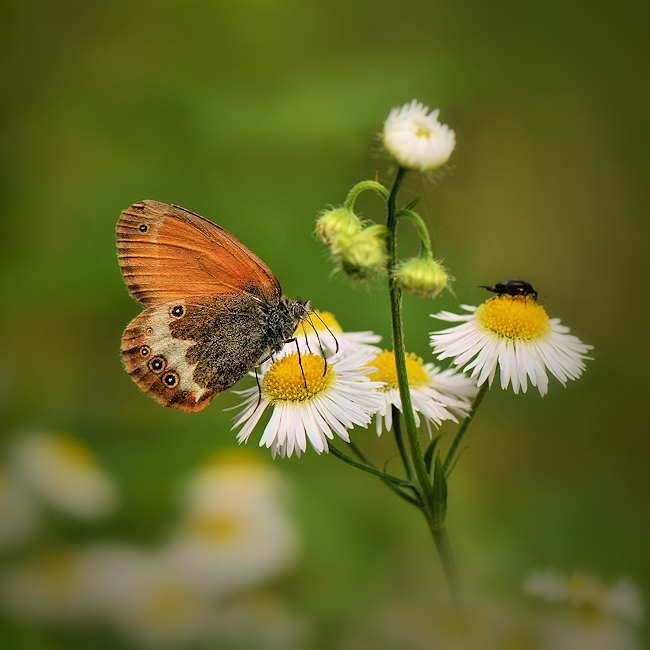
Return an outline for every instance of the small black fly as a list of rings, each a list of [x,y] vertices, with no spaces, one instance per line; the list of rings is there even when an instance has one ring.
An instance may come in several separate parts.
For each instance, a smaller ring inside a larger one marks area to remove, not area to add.
[[[525,297],[530,295],[534,301],[537,301],[538,294],[529,283],[522,280],[507,280],[498,283],[492,286],[480,285],[479,286],[497,294],[498,295],[523,296]]]

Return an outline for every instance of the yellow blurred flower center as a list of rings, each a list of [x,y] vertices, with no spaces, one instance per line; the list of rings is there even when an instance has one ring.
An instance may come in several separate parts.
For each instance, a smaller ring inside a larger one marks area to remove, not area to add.
[[[266,397],[273,402],[299,402],[308,401],[329,387],[336,375],[333,370],[331,364],[326,365],[323,358],[314,354],[301,354],[299,359],[298,354],[290,354],[273,363],[271,367],[265,374],[261,383],[262,389]]]
[[[429,125],[426,121],[421,121],[417,120],[415,121],[417,128],[415,133],[416,137],[422,137],[428,139],[432,136],[432,131]]]
[[[386,350],[366,365],[378,369],[366,376],[372,381],[383,381],[386,385],[379,390],[387,391],[398,387],[397,373],[394,352],[389,352]],[[423,366],[423,360],[413,353],[406,355],[406,367],[409,386],[415,388],[427,385],[429,378]]]
[[[325,331],[329,328],[330,331],[335,334],[340,333],[343,331],[333,314],[327,311],[313,310],[312,316],[302,322],[308,335],[316,332],[320,333]],[[302,332],[302,324],[295,329],[294,335],[297,336]]]
[[[55,450],[69,463],[76,466],[86,468],[90,467],[94,468],[96,465],[95,459],[90,451],[83,444],[73,437],[65,434],[59,434],[52,437],[52,443]]]
[[[191,619],[196,605],[196,601],[187,588],[179,584],[164,582],[156,586],[156,590],[152,593],[151,600],[146,603],[141,614],[144,620],[153,625],[159,626],[164,625],[168,627]]]
[[[550,321],[543,307],[523,296],[512,296],[502,295],[490,299],[478,307],[475,313],[478,322],[488,329],[505,338],[523,340],[530,340],[546,336],[551,330]]]
[[[209,540],[218,541],[223,541],[234,538],[241,528],[241,519],[233,515],[221,514],[223,515],[200,516],[193,519],[188,526],[190,533],[195,536]]]

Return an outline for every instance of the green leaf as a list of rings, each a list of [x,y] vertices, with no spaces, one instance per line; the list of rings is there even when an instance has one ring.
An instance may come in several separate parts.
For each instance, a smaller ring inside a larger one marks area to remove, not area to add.
[[[433,455],[435,451],[438,442],[442,434],[438,434],[431,442],[427,448],[424,455],[424,459],[428,473],[431,474]]]
[[[447,496],[448,492],[445,471],[438,452],[435,459],[433,490],[433,508],[434,524],[438,527],[442,527],[445,521],[447,506]]]
[[[414,199],[406,206],[405,206],[404,210],[413,210],[424,197],[426,195],[422,194]]]

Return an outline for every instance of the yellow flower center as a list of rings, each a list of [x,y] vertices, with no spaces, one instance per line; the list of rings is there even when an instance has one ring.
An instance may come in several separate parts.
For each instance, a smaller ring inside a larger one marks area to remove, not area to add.
[[[307,334],[324,332],[328,329],[334,334],[341,333],[343,330],[332,313],[325,311],[313,310],[311,317],[303,322]],[[302,332],[302,324],[295,329],[294,335],[296,336]]]
[[[96,465],[95,458],[88,448],[79,441],[73,437],[65,434],[57,434],[52,436],[52,443],[57,452],[68,462],[81,468],[94,468]]]
[[[314,354],[300,354],[300,362],[297,354],[290,354],[273,363],[271,367],[265,374],[261,383],[262,389],[267,398],[272,402],[299,402],[308,401],[329,387],[336,375],[330,363],[326,365],[323,358]]]
[[[523,296],[514,296],[501,295],[490,299],[478,307],[475,313],[477,321],[487,329],[505,338],[520,340],[530,340],[546,336],[551,330],[550,321],[543,307]]]
[[[381,381],[387,383],[381,390],[387,391],[398,387],[397,373],[394,352],[389,352],[386,350],[366,365],[378,369],[366,376],[372,381]],[[423,366],[423,360],[413,353],[406,355],[406,367],[409,386],[415,388],[427,385],[429,378]]]
[[[189,529],[192,534],[198,537],[215,541],[223,541],[234,538],[240,530],[242,526],[241,518],[231,515],[222,514],[224,515],[208,515],[196,517],[190,522]]]

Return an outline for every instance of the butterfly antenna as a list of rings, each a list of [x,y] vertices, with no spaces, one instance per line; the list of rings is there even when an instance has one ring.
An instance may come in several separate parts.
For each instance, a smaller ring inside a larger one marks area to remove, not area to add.
[[[309,344],[309,340],[308,337],[304,323],[304,319],[302,322],[301,320],[301,325],[305,339],[306,348],[307,348],[310,353],[312,353],[312,351]]]
[[[299,364],[303,378],[305,389],[308,390],[308,386],[302,363],[300,349],[299,350],[299,345],[297,339],[294,339],[296,346],[298,357]]]
[[[339,353],[339,345],[338,341],[336,337],[331,330],[319,315],[316,311],[312,311],[310,315],[312,314],[317,317],[320,322],[322,323],[326,330],[327,330],[334,340],[336,345],[335,353]],[[316,331],[316,328],[313,329]],[[320,344],[320,340],[319,338],[319,342]],[[311,324],[311,319],[310,322]],[[313,328],[313,323],[312,326]]]
[[[311,326],[315,333],[318,343],[321,355],[324,361],[324,371],[322,376],[325,376],[326,372],[327,372],[328,364],[326,356],[318,331],[311,320],[310,316],[306,316]],[[332,333],[333,338],[336,342],[336,350],[338,353],[338,342]],[[328,331],[332,332],[328,328]],[[323,323],[326,327],[328,326]],[[319,316],[316,314],[317,318]],[[303,326],[304,329],[304,323]]]

